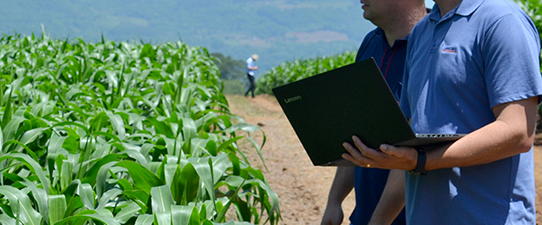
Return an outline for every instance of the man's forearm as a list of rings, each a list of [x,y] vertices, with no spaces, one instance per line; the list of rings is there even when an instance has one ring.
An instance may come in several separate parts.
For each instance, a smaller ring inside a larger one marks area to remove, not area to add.
[[[453,167],[460,167],[478,165],[492,162],[519,154],[528,151],[532,146],[534,138],[537,110],[537,98],[531,98],[495,107],[494,110],[497,120],[475,131],[445,148],[427,152],[427,161],[426,168],[430,170]]]
[[[324,214],[320,225],[338,225],[342,223],[344,218],[344,213],[342,210],[342,202],[354,187],[354,181],[355,167],[337,167],[336,174],[329,192],[328,200]]]
[[[341,204],[342,202],[354,187],[354,181],[355,167],[343,167],[339,166],[341,167],[337,167],[336,174],[329,192],[328,201],[328,205],[333,204]]]
[[[391,224],[405,206],[405,171],[399,170],[390,170],[390,171],[386,185],[379,202],[373,213],[372,217],[369,224],[378,225]]]
[[[497,120],[469,134],[450,145],[448,145],[427,151],[426,170],[434,170],[443,168],[462,167],[478,165],[489,163],[529,151],[532,146],[534,138],[538,104],[536,96],[531,98],[503,104],[492,108]],[[417,153],[414,148],[406,147],[396,147],[384,144],[380,146],[380,151],[376,151],[366,146],[357,136],[353,137],[354,146],[347,142],[343,143],[343,145],[349,154],[343,154],[343,158],[363,167],[379,168],[388,169],[399,169],[409,171],[415,169],[417,162]]]

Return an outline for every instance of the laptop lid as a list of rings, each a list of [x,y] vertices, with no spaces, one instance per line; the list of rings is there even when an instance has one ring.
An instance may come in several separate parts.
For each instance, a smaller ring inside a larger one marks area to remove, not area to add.
[[[395,144],[404,142],[408,146],[424,145],[416,140],[415,135],[383,77],[373,58],[369,58],[343,67],[332,70],[285,85],[273,89],[274,94],[302,144],[314,165],[341,165],[342,155],[346,151],[342,145],[343,142],[351,142],[353,134],[360,137],[367,146],[376,149],[381,143]],[[440,142],[432,139],[431,144]]]

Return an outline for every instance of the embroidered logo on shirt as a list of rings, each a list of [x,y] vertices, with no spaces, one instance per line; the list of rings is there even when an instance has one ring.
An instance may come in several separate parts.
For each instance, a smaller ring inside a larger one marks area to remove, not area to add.
[[[442,48],[442,52],[451,53],[455,54],[456,52],[457,54],[457,47],[453,46],[445,46]]]

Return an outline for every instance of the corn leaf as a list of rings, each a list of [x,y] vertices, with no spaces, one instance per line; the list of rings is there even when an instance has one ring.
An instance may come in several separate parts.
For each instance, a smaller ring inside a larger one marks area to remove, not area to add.
[[[82,224],[86,221],[90,219],[91,220],[99,221],[107,225],[119,225],[121,224],[114,219],[114,218],[111,214],[99,213],[99,211],[89,210],[85,210],[73,216],[69,217],[62,220],[54,224],[57,225],[61,225],[68,224],[72,222],[75,224]]]
[[[95,209],[95,205],[94,196],[93,190],[90,184],[86,183],[81,183],[78,188],[77,191],[77,193],[80,197],[83,204],[86,208],[91,210]]]
[[[172,206],[171,215],[172,213],[172,220],[173,224],[184,225],[200,225],[201,223],[198,212],[197,208],[193,206],[182,206],[174,205],[176,206]]]
[[[123,161],[116,164],[118,166],[126,168],[129,172],[132,179],[135,187],[140,189],[144,191],[150,195],[151,193],[151,188],[163,185],[165,184],[153,173],[146,168],[134,162],[128,161]]]
[[[170,212],[171,210],[171,205],[174,205],[174,203],[169,186],[165,185],[157,187],[154,187],[151,189],[152,207],[153,212]]]
[[[192,163],[189,163],[183,167],[181,173],[180,178],[181,178],[178,182],[178,193],[182,192],[182,197],[180,202],[181,203],[177,202],[178,204],[185,205],[196,197],[199,190],[200,184],[200,178]]]
[[[160,225],[171,225],[171,213],[169,212],[156,212],[154,213],[155,219],[155,224]]]
[[[40,225],[42,217],[40,213],[33,209],[28,195],[17,189],[10,186],[0,186],[0,194],[4,195],[9,200],[11,208],[17,219],[21,221],[23,224],[36,225]]]
[[[50,182],[48,178],[46,176],[41,166],[33,159],[29,156],[24,154],[18,153],[10,153],[10,154],[0,157],[0,162],[4,161],[6,159],[15,159],[26,165],[34,174],[38,176],[39,180],[47,194],[49,194]]]
[[[138,216],[137,221],[136,219],[135,225],[152,225],[154,222],[154,217],[153,215],[149,215],[145,214],[146,215],[142,215]]]
[[[118,199],[122,193],[122,190],[118,189],[109,189],[101,196],[100,197],[98,201],[98,206],[95,208],[98,210],[104,209],[110,201]]]
[[[63,219],[67,208],[66,201],[66,199],[64,195],[51,195],[48,197],[49,211],[49,224],[54,224],[59,221]]]
[[[115,215],[115,219],[121,224],[125,224],[128,220],[135,216],[136,216],[137,212],[141,209],[135,202],[129,202],[127,206],[123,207],[120,212]],[[142,217],[144,215],[140,215],[138,219]],[[152,218],[151,216],[151,220],[152,222]]]

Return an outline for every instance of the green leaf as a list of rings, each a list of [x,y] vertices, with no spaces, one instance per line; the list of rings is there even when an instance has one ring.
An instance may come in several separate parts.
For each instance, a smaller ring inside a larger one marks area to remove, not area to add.
[[[183,199],[184,189],[184,183],[182,183],[182,179],[184,179],[184,177],[182,177],[182,173],[180,165],[176,165],[176,169],[170,185],[172,196],[174,200],[177,204],[181,204]]]
[[[96,184],[95,186],[96,194],[100,199],[102,195],[102,194],[105,190],[106,186],[106,180],[109,176],[110,175],[109,172],[111,167],[117,163],[118,162],[113,161],[103,165],[99,170],[96,179]]]
[[[47,194],[49,194],[50,182],[42,168],[40,164],[39,164],[33,159],[29,156],[24,154],[18,153],[10,153],[10,154],[0,157],[0,162],[1,162],[7,159],[15,159],[21,162],[27,166],[33,173],[37,175],[39,179],[41,184],[43,185],[43,189],[45,190]]]
[[[169,163],[164,165],[164,175],[165,183],[169,185],[171,185],[172,182],[174,178],[176,172],[178,168],[180,168],[178,164]]]
[[[117,184],[119,185],[121,189],[125,191],[128,190],[133,190],[133,187],[132,187],[130,182],[128,180],[124,179],[119,179],[118,181],[117,179]]]
[[[183,133],[183,140],[185,141],[189,141],[192,139],[197,137],[197,129],[195,121],[191,118],[184,118],[182,119],[183,123],[183,129],[182,127]]]
[[[0,155],[4,153],[3,149],[4,139],[3,132],[0,126]]]
[[[62,160],[62,165],[60,169],[59,167],[60,173],[60,183],[61,189],[63,189],[67,187],[71,184],[73,178],[72,171],[73,173],[74,164],[72,160]]]
[[[122,193],[122,190],[118,189],[109,189],[99,198],[98,205],[96,208],[97,210],[104,209],[111,200],[115,200],[119,198]]]
[[[94,132],[91,134],[96,137],[103,136],[114,140],[115,142],[120,143],[122,142],[118,137],[112,134],[104,132],[98,131]]]
[[[130,199],[137,200],[146,204],[149,200],[150,195],[145,192],[141,190],[125,190],[127,191],[123,191],[123,193],[126,197]]]
[[[237,141],[243,138],[241,135],[240,137],[236,137],[229,139],[221,144],[218,148],[217,151],[223,151],[228,147],[230,146]]]
[[[50,195],[48,199],[49,209],[49,224],[54,224],[59,221],[63,219],[67,208],[66,199],[64,195]]]
[[[210,155],[212,156],[216,156],[218,155],[218,151],[217,144],[214,140],[209,140],[206,145],[205,148]]]
[[[153,212],[170,212],[171,210],[171,205],[174,205],[174,203],[169,186],[165,185],[157,187],[154,187],[151,189],[152,207]]]
[[[171,225],[171,213],[169,212],[156,212],[154,213],[155,219],[155,224],[160,225]]]
[[[68,137],[63,137],[59,135],[55,132],[53,132],[49,140],[48,149],[49,154],[57,153],[60,152],[61,149],[64,142],[67,138]]]
[[[121,152],[127,154],[130,158],[135,159],[137,163],[138,163],[145,167],[149,167],[148,166],[150,159],[149,160],[147,159],[148,155],[146,156],[139,151],[133,150],[126,150]],[[123,145],[125,145],[124,142]]]
[[[230,153],[229,152],[228,157],[231,162],[233,175],[235,175],[239,176],[241,173],[241,164],[239,159],[235,153]]]
[[[236,124],[230,127],[229,127],[222,132],[227,133],[232,133],[239,130],[245,131],[250,133],[255,131],[260,130],[260,126],[259,128],[258,126],[245,123],[238,123],[240,124]]]
[[[90,129],[93,131],[99,131],[106,125],[109,118],[107,117],[106,113],[102,111],[103,112],[100,112],[96,115],[94,117],[90,122]]]
[[[200,225],[201,223],[197,208],[193,206],[184,206],[174,205],[176,206],[172,206],[172,210],[171,211],[173,224],[180,225]]]
[[[89,183],[92,185],[94,185],[96,181],[98,174],[99,170],[100,172],[101,167],[111,162],[118,162],[120,159],[127,158],[126,155],[122,154],[109,154],[104,157],[98,161],[89,169],[85,175],[85,176],[82,181],[84,183]]]
[[[130,218],[134,217],[141,208],[134,202],[129,202],[127,206],[123,207],[120,212],[115,215],[115,219],[121,224],[125,224]],[[138,219],[141,218],[142,214]]]
[[[129,173],[133,180],[135,187],[140,189],[144,191],[149,194],[151,194],[151,188],[163,185],[165,184],[153,173],[146,168],[134,162],[128,161],[123,161],[116,164],[116,166],[124,167],[124,168],[128,169]]]
[[[11,119],[3,129],[3,134],[5,142],[6,141],[13,140],[14,138],[14,136],[17,132],[21,123],[25,120],[27,120],[23,117],[12,117]]]
[[[37,225],[41,224],[42,217],[40,213],[33,209],[31,204],[30,199],[26,194],[19,190],[10,186],[0,186],[0,194],[4,195],[9,200],[11,208],[13,212],[20,221],[24,224]]]
[[[116,221],[114,217],[111,215],[104,214],[102,213],[98,214],[98,212],[93,210],[86,210],[81,212],[74,216],[69,217],[58,222],[54,224],[57,225],[62,225],[67,224],[74,221],[83,221],[83,222],[89,219],[96,220],[94,221],[99,221],[107,225],[120,225],[120,223]],[[80,223],[76,222],[74,222],[78,224]]]
[[[196,197],[199,190],[200,184],[200,178],[192,163],[189,163],[183,167],[181,173],[180,179],[177,186],[179,192],[183,192],[180,204],[178,200],[177,202],[178,204],[185,205],[190,202]]]
[[[214,186],[212,170],[212,161],[210,157],[206,157],[202,158],[189,158],[189,162],[193,165],[200,179],[203,183],[203,185],[208,194],[211,198],[213,200],[215,199],[214,195],[215,191],[214,190]]]
[[[109,117],[109,120],[112,126],[114,131],[116,131],[116,134],[120,140],[124,140],[126,136],[126,131],[125,127],[124,122],[120,116],[112,113],[111,111],[105,111],[107,116]]]
[[[166,136],[168,138],[174,139],[175,138],[172,130],[164,121],[159,121],[156,119],[152,117],[148,117],[147,120],[153,127],[156,133],[155,134],[155,135],[162,134]]]
[[[54,124],[53,127],[60,127],[71,126],[75,126],[80,128],[86,133],[88,133],[89,132],[87,128],[87,127],[82,124],[78,122],[64,121],[66,122],[62,122]]]
[[[0,214],[0,224],[7,225],[17,225],[17,221],[14,219],[10,217],[5,214]]]
[[[78,190],[78,194],[81,198],[81,200],[83,204],[86,208],[91,210],[95,209],[95,205],[94,196],[93,190],[90,184],[86,183],[83,183],[79,185]]]
[[[67,200],[68,205],[66,211],[65,216],[66,216],[71,215],[78,212],[78,211],[83,210],[84,205],[83,204],[79,196],[73,196],[75,197],[71,197],[70,200]],[[67,217],[63,217],[65,218]]]
[[[149,215],[145,214],[146,215],[142,215],[138,216],[137,221],[136,219],[135,225],[152,225],[154,221],[154,217],[153,215]]]
[[[40,186],[39,188],[37,183],[26,181],[21,182],[21,183],[31,190],[33,198],[37,203],[39,212],[41,215],[45,215],[45,220],[48,220],[49,212],[49,208],[48,199],[47,193]]]
[[[267,171],[268,171],[268,169],[265,163],[264,157],[263,156],[261,152],[261,148],[259,146],[251,137],[247,137],[247,138],[253,145],[257,151],[259,156],[263,163],[263,164]],[[263,143],[265,143],[266,139],[265,134],[264,137]],[[263,147],[263,144],[262,145]]]

